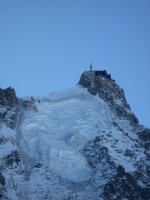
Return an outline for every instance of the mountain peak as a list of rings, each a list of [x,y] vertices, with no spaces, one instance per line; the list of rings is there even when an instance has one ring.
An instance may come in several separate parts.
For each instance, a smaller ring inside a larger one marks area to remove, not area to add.
[[[29,199],[38,200],[45,199],[61,200],[65,199],[80,200],[88,199],[93,200],[136,199],[149,200],[150,193],[149,152],[150,130],[138,125],[138,120],[132,112],[127,102],[123,91],[105,70],[101,71],[93,71],[91,66],[90,70],[83,73],[79,81],[79,85],[73,88],[60,92],[53,93],[45,97],[17,98],[13,89],[9,88],[5,90],[0,89],[0,109],[1,113],[0,118],[0,157],[1,161],[0,166],[0,196],[2,200],[10,199],[12,200]]]
[[[99,94],[101,98],[108,101],[109,103],[114,104],[115,102],[115,100],[119,100],[120,102],[124,104],[124,106],[128,107],[128,106],[124,93],[123,89],[122,89],[116,84],[115,80],[111,79],[111,75],[107,73],[107,71],[106,70],[100,71],[95,71],[91,70],[83,72],[78,83],[85,87],[89,89],[87,90],[93,95]]]
[[[116,113],[119,118],[129,119],[128,120],[132,123],[130,124],[136,125],[139,123],[138,120],[134,114],[135,113],[132,113],[129,105],[127,102],[123,89],[119,87],[115,80],[112,79],[110,74],[108,74],[106,70],[100,71],[95,71],[91,69],[88,71],[83,72],[80,78],[79,83],[79,84],[88,89],[87,90],[93,95],[97,95],[106,102],[107,102],[112,109],[115,110]]]

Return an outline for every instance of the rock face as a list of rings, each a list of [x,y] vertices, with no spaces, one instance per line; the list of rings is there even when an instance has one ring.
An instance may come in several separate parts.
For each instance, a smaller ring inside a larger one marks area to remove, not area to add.
[[[79,84],[86,88],[93,95],[99,95],[99,97],[109,104],[110,107],[113,113],[114,111],[119,120],[128,120],[133,128],[133,132],[138,136],[137,141],[139,148],[144,148],[145,159],[141,159],[137,164],[137,171],[132,174],[126,173],[124,168],[121,166],[117,167],[114,163],[110,162],[111,158],[107,153],[107,149],[105,150],[105,165],[101,158],[104,154],[101,151],[102,147],[102,143],[100,143],[101,138],[97,138],[97,143],[94,139],[93,143],[92,148],[90,146],[90,155],[91,156],[87,156],[86,149],[84,149],[84,153],[88,160],[90,159],[90,165],[93,165],[93,159],[95,163],[103,163],[101,171],[105,169],[104,165],[108,171],[112,165],[110,172],[109,177],[112,177],[104,187],[103,194],[103,199],[108,200],[119,199],[117,200],[124,199],[141,199],[146,200],[150,199],[150,155],[150,129],[146,129],[142,126],[139,126],[139,122],[135,115],[131,111],[130,107],[127,103],[124,93],[123,89],[118,86],[115,81],[106,77],[102,75],[98,75],[98,77],[94,70],[86,71],[80,77]],[[133,150],[127,149],[123,154],[131,158],[134,156]],[[120,127],[118,127],[118,123],[113,122],[114,126],[122,131]],[[138,185],[142,182],[141,186]],[[98,156],[96,157],[98,151]]]
[[[112,177],[109,182],[105,185],[103,193],[103,196],[104,200],[108,200],[109,199],[113,200],[120,199],[126,199],[133,200],[137,199],[144,200],[149,200],[150,196],[150,189],[148,188],[141,188],[137,183],[136,179],[130,174],[125,172],[125,170],[122,166],[118,166],[117,170],[117,174]]]
[[[131,174],[125,172],[125,170],[122,166],[118,166],[117,170],[117,174],[113,177],[112,177],[110,181],[105,185],[103,194],[104,200],[108,200],[109,199],[113,200],[120,199],[128,199],[133,200],[138,199],[142,199],[140,195],[140,188],[137,184],[137,183],[134,179]]]
[[[35,111],[36,113],[37,109],[35,103],[35,101],[33,97],[29,98],[24,100],[24,99],[19,100],[21,101],[22,108],[26,111]]]
[[[16,136],[17,135],[16,128],[17,130],[19,124],[20,106],[19,100],[16,96],[15,90],[10,87],[6,88],[8,89],[1,89],[0,87],[0,152],[0,158],[1,162],[0,163],[0,171],[1,169],[0,176],[0,199],[8,200],[9,199],[14,198],[11,193],[9,196],[9,184],[13,184],[13,178],[11,178],[18,175],[15,171],[16,170],[17,171],[20,167],[20,154],[17,147],[17,143]],[[12,172],[12,175],[7,175]],[[10,180],[7,180],[9,176]]]
[[[143,180],[143,184],[145,188],[150,188],[150,129],[146,128],[145,128],[142,126],[137,129],[137,134],[139,139],[139,143],[141,147],[142,148],[144,149],[144,153],[146,158],[144,159],[143,159],[142,163],[139,163],[137,173],[135,175],[138,181],[139,181],[139,179]],[[150,192],[149,195],[150,197]]]
[[[95,71],[91,70],[89,71],[85,71],[81,76],[80,81],[79,79],[79,84],[87,88],[89,92],[93,95],[97,95],[98,94],[100,98],[101,98],[105,101],[107,101],[112,109],[116,112],[117,116],[121,119],[125,119],[130,120],[130,123],[136,126],[138,124],[138,120],[135,115],[131,112],[130,107],[127,103],[124,93],[123,89],[122,89],[117,85],[115,81],[106,77],[102,75],[96,75]]]
[[[4,156],[3,161],[7,167],[12,167],[14,164],[19,165],[19,164],[21,161],[19,152],[15,150],[16,151],[11,151],[11,153],[5,157]]]
[[[19,110],[19,101],[17,97],[16,98],[15,90],[10,87],[6,88],[8,89],[1,89],[0,87],[0,121],[1,125],[4,124],[9,127],[13,129],[15,128],[18,120]]]
[[[3,187],[5,184],[5,179],[3,175],[2,175],[0,171],[0,183]]]
[[[80,84],[87,88],[90,93],[94,95],[99,94],[100,97],[106,101],[110,102],[112,104],[117,103],[117,99],[118,100],[126,107],[129,107],[126,100],[123,89],[122,89],[118,86],[114,80],[106,78],[105,76],[101,75],[96,75],[96,73],[95,72],[91,70],[92,71],[85,71],[81,76],[80,81],[79,79],[79,84]]]

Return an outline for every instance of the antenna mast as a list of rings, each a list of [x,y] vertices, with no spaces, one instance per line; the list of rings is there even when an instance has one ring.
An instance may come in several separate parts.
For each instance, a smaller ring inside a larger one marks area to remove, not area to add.
[[[90,62],[90,71],[92,71],[92,62]]]

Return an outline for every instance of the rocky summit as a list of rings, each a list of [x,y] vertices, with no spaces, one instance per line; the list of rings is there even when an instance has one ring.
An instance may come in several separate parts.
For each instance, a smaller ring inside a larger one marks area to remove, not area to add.
[[[85,71],[81,76],[77,85],[74,87],[61,92],[56,92],[46,96],[35,97],[17,98],[14,89],[10,88],[4,89],[0,89],[0,199],[5,200],[107,200],[150,200],[150,130],[139,124],[138,120],[132,111],[125,97],[124,91],[117,84],[106,71],[95,71],[91,68],[89,71]]]

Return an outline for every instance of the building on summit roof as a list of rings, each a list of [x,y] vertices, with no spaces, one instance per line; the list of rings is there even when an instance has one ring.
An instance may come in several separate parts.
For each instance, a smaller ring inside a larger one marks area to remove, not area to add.
[[[108,74],[106,70],[93,70],[92,64],[90,64],[90,71],[91,71],[95,72],[96,76],[102,76],[106,78],[111,80],[111,74]]]

